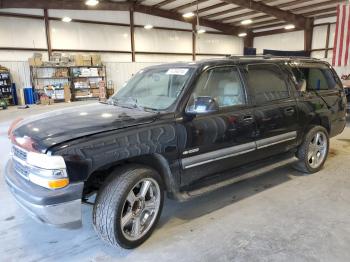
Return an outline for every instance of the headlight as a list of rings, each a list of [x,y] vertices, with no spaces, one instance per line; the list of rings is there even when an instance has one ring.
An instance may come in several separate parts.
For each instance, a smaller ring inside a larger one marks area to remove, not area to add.
[[[62,156],[52,156],[44,154],[36,153],[32,152],[28,152],[27,156],[27,160],[26,160],[28,168],[28,178],[31,182],[46,188],[53,189],[57,189],[65,187],[69,184],[69,180],[67,175],[65,162]]]

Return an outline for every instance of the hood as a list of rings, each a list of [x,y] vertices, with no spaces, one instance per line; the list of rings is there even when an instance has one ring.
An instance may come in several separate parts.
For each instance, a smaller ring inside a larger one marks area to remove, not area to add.
[[[66,141],[93,134],[148,123],[154,121],[157,113],[145,111],[138,109],[132,109],[99,103],[94,103],[87,105],[79,106],[57,110],[27,118],[19,123],[13,131],[12,136],[13,142],[30,150],[35,151],[44,152],[50,147]]]

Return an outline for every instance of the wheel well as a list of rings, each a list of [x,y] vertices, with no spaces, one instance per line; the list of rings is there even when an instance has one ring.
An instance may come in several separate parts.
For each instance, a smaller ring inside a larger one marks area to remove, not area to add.
[[[131,164],[138,164],[152,168],[157,171],[162,178],[166,191],[171,192],[177,188],[176,185],[177,185],[175,176],[171,172],[168,162],[164,157],[159,154],[152,154],[146,155],[138,156],[123,160],[113,164],[99,168],[91,174],[85,183],[84,190],[84,196],[90,195],[92,193],[96,192],[102,185],[106,179],[112,172],[114,170],[123,166]]]
[[[328,118],[324,117],[318,117],[316,118],[315,118],[311,121],[310,126],[318,125],[324,127],[327,131],[329,135],[331,131],[331,129],[330,124]]]

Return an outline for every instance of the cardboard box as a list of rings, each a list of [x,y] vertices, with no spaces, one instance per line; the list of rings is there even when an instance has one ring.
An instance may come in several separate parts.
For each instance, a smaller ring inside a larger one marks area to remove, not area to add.
[[[34,58],[35,66],[42,66],[43,63],[41,58]]]
[[[71,92],[69,84],[65,84],[64,87],[64,98],[65,102],[70,102],[71,98]]]
[[[49,105],[50,104],[50,100],[49,97],[45,96],[41,96],[40,99],[40,104],[45,105]]]
[[[75,66],[82,66],[84,65],[83,56],[81,55],[76,55],[75,54],[74,59]]]
[[[83,66],[91,66],[91,56],[90,55],[87,55],[83,56]]]
[[[100,66],[102,65],[101,56],[98,54],[93,54],[95,55],[91,55],[92,65],[95,66]]]
[[[86,90],[76,90],[75,92],[75,96],[78,97],[82,97],[89,96],[90,94],[90,92]]]
[[[42,66],[43,64],[42,59],[40,58],[29,58],[28,61],[29,65],[32,66]]]
[[[34,58],[30,58],[29,57],[28,62],[30,66],[35,66],[35,62]]]

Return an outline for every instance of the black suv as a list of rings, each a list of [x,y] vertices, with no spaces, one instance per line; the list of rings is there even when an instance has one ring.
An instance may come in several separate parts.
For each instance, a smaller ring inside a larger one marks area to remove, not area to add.
[[[45,223],[66,227],[75,226],[81,224],[81,203],[93,203],[93,222],[98,235],[107,242],[127,248],[133,248],[141,244],[151,235],[161,214],[165,191],[168,197],[182,201],[272,169],[283,164],[295,162],[295,167],[302,172],[311,173],[319,171],[323,166],[329,150],[329,138],[342,132],[346,123],[346,99],[340,79],[330,65],[319,60],[304,58],[260,57],[228,57],[228,58],[196,62],[168,64],[150,67],[140,71],[116,94],[105,103],[98,103],[51,112],[13,123],[9,131],[9,136],[12,142],[12,156],[7,165],[5,175],[8,186],[20,205],[34,217]]]

